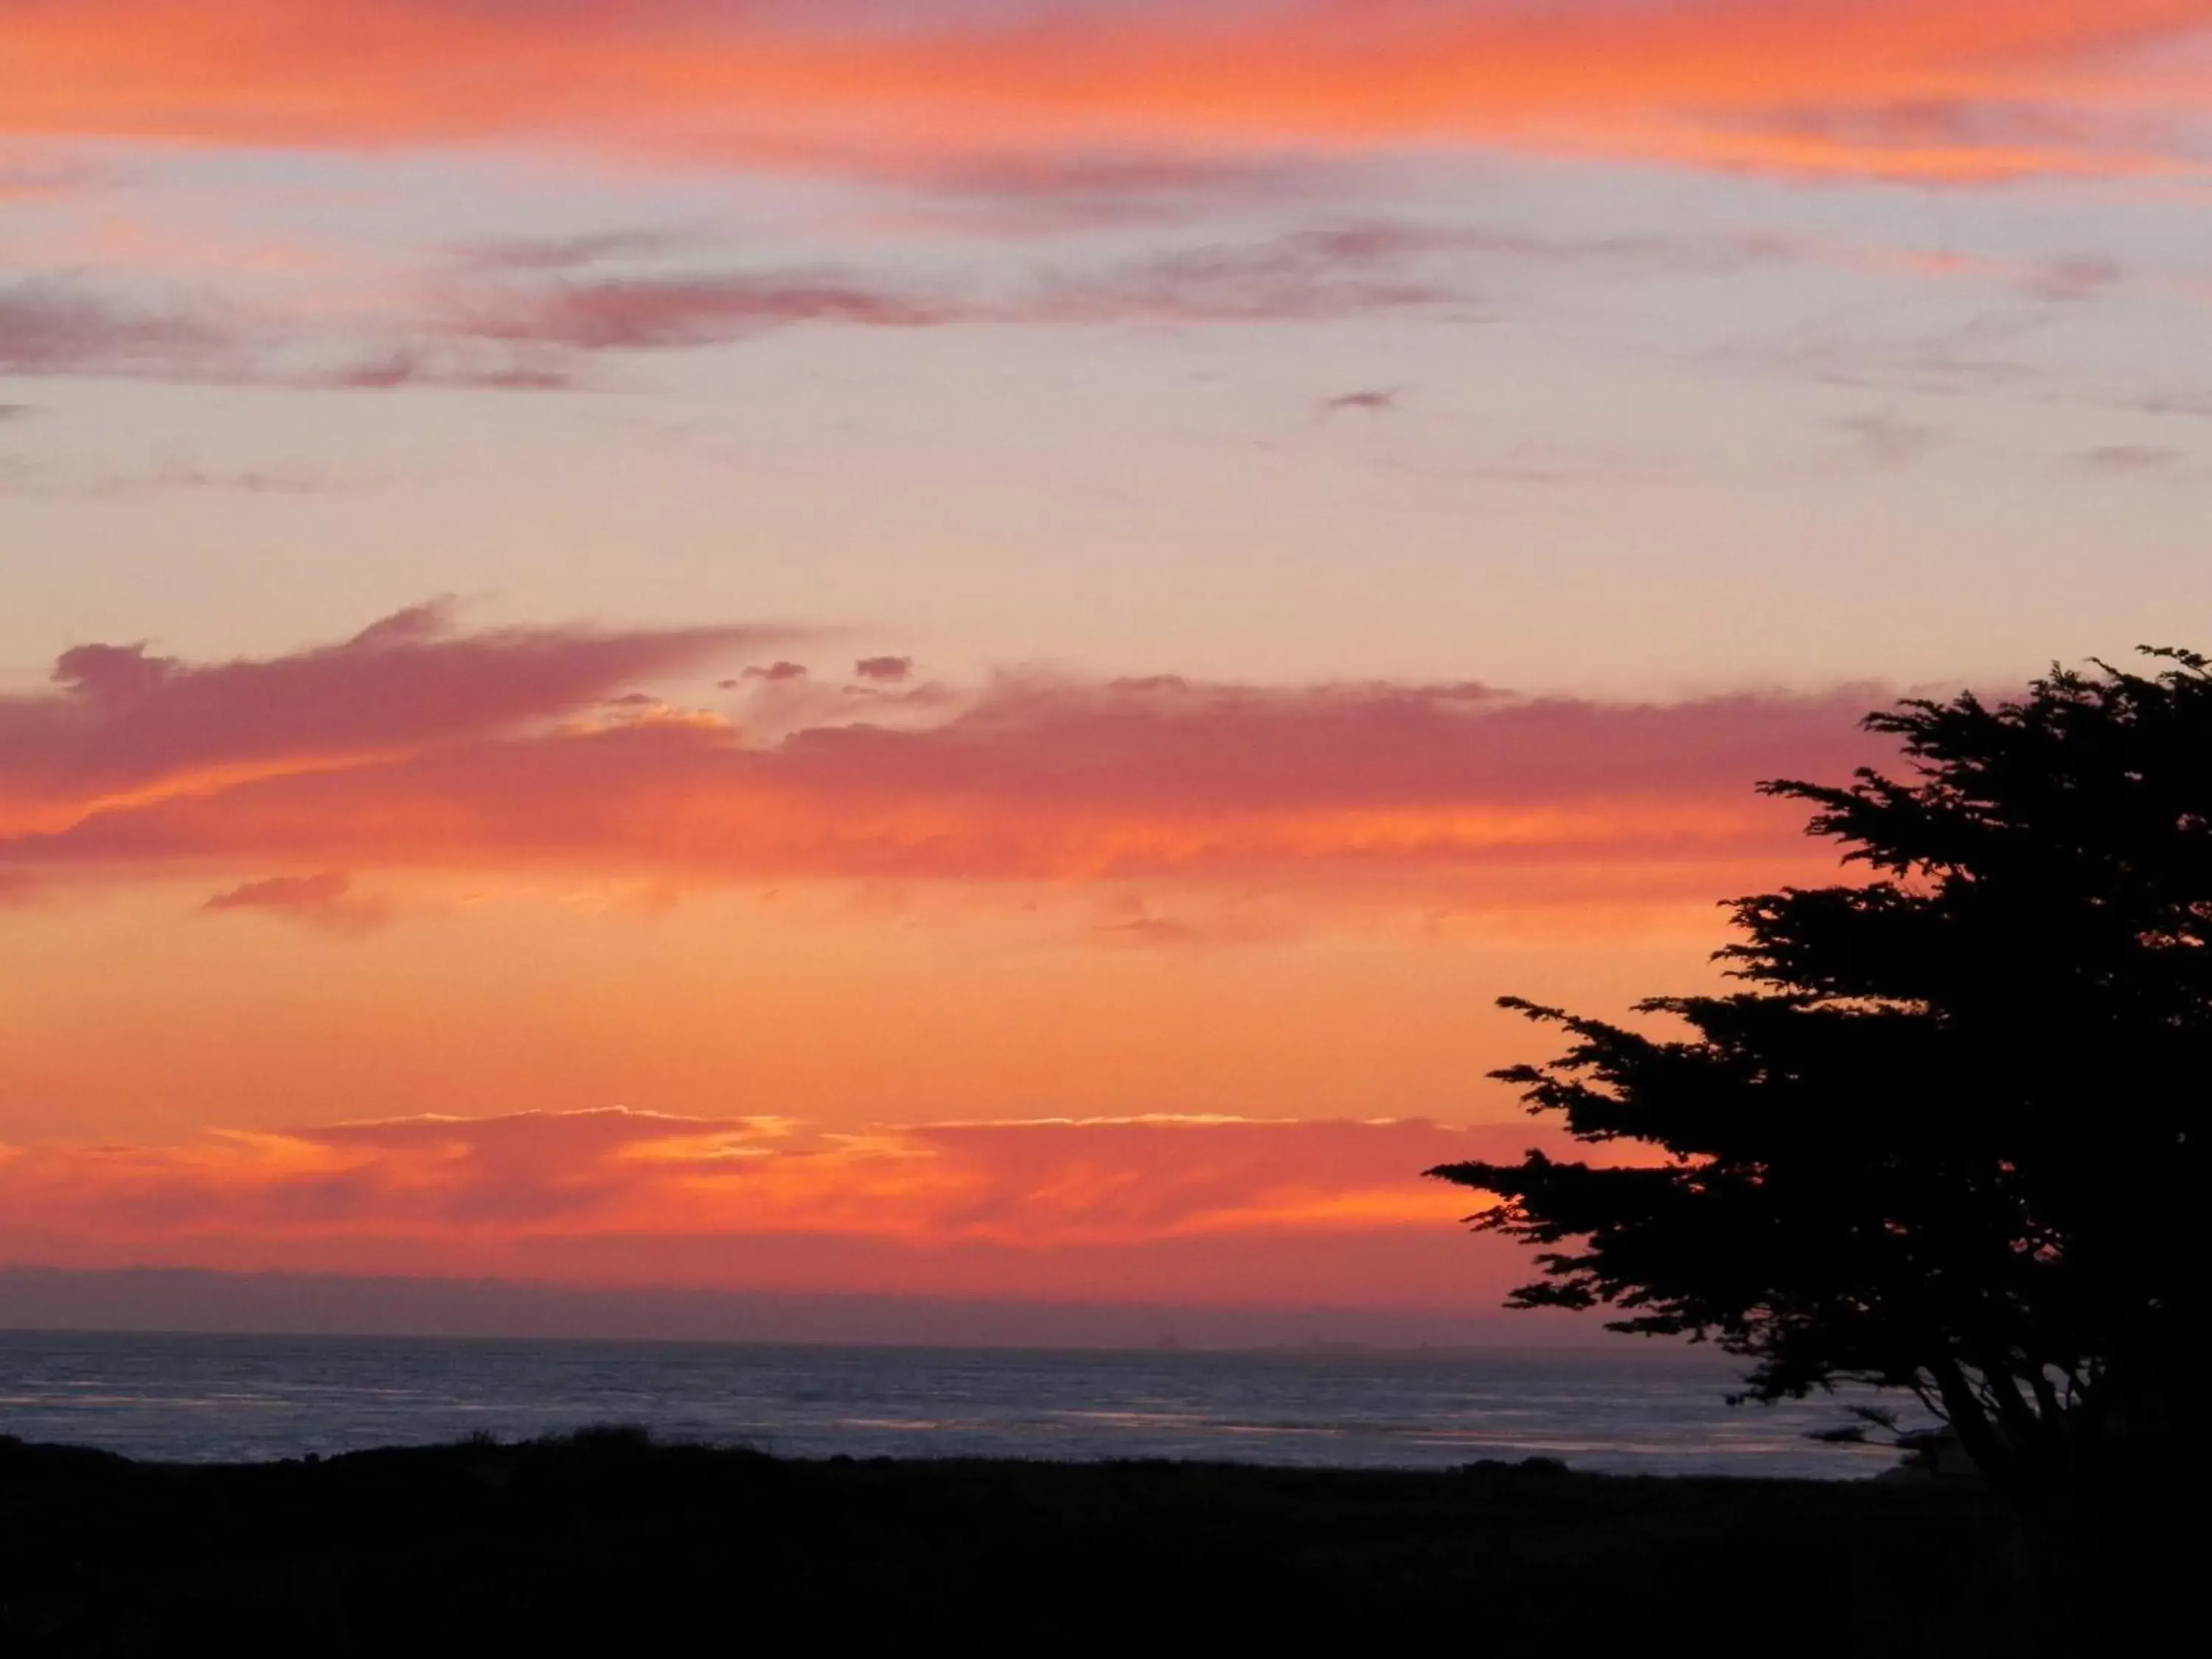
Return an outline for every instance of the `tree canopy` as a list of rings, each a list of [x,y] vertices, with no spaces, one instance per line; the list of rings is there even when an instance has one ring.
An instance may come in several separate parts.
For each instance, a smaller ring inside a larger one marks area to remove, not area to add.
[[[1864,769],[1845,787],[1777,780],[1761,789],[1812,805],[1809,834],[1833,838],[1863,880],[1732,901],[1740,939],[1719,953],[1740,989],[1648,1000],[1638,1030],[1507,998],[1506,1004],[1567,1034],[1559,1059],[1495,1073],[1604,1158],[1449,1164],[1429,1173],[1496,1196],[1472,1224],[1539,1246],[1541,1277],[1513,1294],[1517,1306],[1612,1307],[1614,1329],[1711,1340],[1752,1361],[1747,1391],[1768,1400],[1850,1380],[1911,1389],[1955,1428],[1969,1454],[2008,1494],[2027,1502],[2063,1488],[2087,1466],[2153,1454],[2179,1432],[2182,1362],[2199,1309],[2201,1121],[2212,1058],[2212,666],[2194,653],[2154,650],[2146,672],[2053,670],[2014,702],[1909,700],[1865,721],[1900,743],[1900,776]]]

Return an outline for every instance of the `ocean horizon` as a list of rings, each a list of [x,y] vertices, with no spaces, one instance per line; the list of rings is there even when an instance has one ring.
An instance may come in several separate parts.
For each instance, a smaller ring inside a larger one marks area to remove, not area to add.
[[[417,1337],[64,1330],[0,1330],[0,1436],[87,1445],[143,1459],[190,1463],[264,1461],[489,1437],[521,1440],[609,1423],[636,1426],[665,1440],[748,1447],[787,1457],[1007,1457],[1076,1461],[1168,1458],[1325,1468],[1442,1469],[1486,1460],[1554,1458],[1577,1470],[1600,1474],[1854,1480],[1893,1467],[1896,1454],[1878,1447],[1839,1447],[1808,1437],[1848,1419],[1846,1398],[1729,1406],[1741,1364],[1711,1351],[1607,1346],[1390,1348],[1341,1341],[1247,1347],[1003,1347],[504,1337]]]

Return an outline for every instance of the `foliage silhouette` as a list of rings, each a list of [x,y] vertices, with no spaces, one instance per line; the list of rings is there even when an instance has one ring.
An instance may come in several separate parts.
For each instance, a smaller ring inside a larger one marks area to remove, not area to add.
[[[1743,1631],[1786,1629],[1808,1604],[1821,1607],[1819,1629],[1790,1644],[1791,1659],[1957,1659],[2021,1646],[1974,1644],[2003,1616],[1984,1495],[1960,1486],[1612,1478],[1507,1466],[1449,1472],[1324,1470],[1167,1462],[793,1461],[613,1431],[520,1443],[392,1449],[280,1464],[165,1466],[0,1437],[0,1655],[121,1659],[141,1655],[538,1656],[697,1652],[709,1630],[736,1652],[1414,1651],[1461,1637],[1474,1607],[1490,1645],[1563,1656],[1648,1646],[1656,1608],[1723,1606]]]
[[[2181,650],[2148,650],[2153,672],[2051,671],[2017,702],[1910,700],[1864,722],[1900,741],[1909,775],[1863,769],[1847,787],[1773,781],[1762,792],[1812,804],[1809,833],[1836,838],[1871,875],[1863,884],[1784,890],[1732,902],[1742,940],[1719,952],[1743,990],[1645,1001],[1638,1012],[1686,1024],[1687,1035],[1657,1036],[1509,998],[1505,1004],[1570,1035],[1559,1060],[1495,1073],[1583,1141],[1644,1159],[1455,1164],[1429,1172],[1500,1200],[1471,1224],[1539,1246],[1543,1277],[1513,1293],[1516,1306],[1613,1307],[1613,1329],[1713,1340],[1752,1361],[1747,1395],[1771,1401],[1852,1379],[1911,1390],[1949,1425],[1997,1492],[2027,1513],[2081,1523],[2182,1466],[2184,1371],[2201,1298],[2200,1120],[2212,1051],[2212,664]]]

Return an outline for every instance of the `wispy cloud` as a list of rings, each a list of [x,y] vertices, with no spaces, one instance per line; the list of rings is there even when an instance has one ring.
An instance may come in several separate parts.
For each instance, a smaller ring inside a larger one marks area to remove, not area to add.
[[[2145,442],[2098,444],[2075,453],[2070,459],[2084,473],[2111,481],[2135,481],[2172,487],[2198,486],[2212,481],[2212,468],[2197,452],[2178,446]]]
[[[356,493],[375,487],[380,480],[366,475],[350,476],[314,468],[282,465],[225,466],[176,459],[139,466],[109,467],[18,461],[0,475],[0,491],[21,495],[130,502],[179,494],[213,493],[264,497],[318,497]]]
[[[813,322],[901,329],[942,324],[969,315],[960,308],[829,274],[744,274],[569,282],[472,301],[449,322],[453,332],[475,337],[525,342],[581,351],[665,349],[727,343],[775,329]]]
[[[1664,277],[1722,281],[1762,270],[1814,267],[1900,282],[1972,284],[2015,307],[1920,340],[1849,338],[1833,326],[1746,343],[1717,355],[1737,364],[1836,383],[1958,392],[2004,390],[2032,372],[2007,349],[2050,320],[2049,312],[2119,289],[2197,309],[2203,295],[2185,283],[2134,275],[2105,258],[2009,259],[1753,232],[1613,234],[1541,232],[1476,220],[1329,214],[1314,209],[1303,226],[1261,233],[1182,228],[1135,251],[1088,246],[933,275],[866,256],[799,264],[742,258],[677,232],[623,229],[448,247],[410,277],[384,273],[344,308],[289,306],[272,295],[179,290],[131,270],[51,270],[0,284],[0,372],[22,377],[86,375],[359,392],[433,388],[541,393],[622,384],[652,356],[728,346],[799,328],[902,331],[958,328],[1233,327],[1387,317],[1451,324],[1496,319],[1554,302],[1567,284],[1590,289]],[[1387,409],[1398,389],[1357,387],[1318,404],[1322,413]]]
[[[520,722],[556,719],[642,678],[674,673],[726,653],[789,635],[791,630],[738,626],[629,633],[551,628],[459,631],[449,605],[436,602],[390,615],[347,641],[281,658],[198,665],[154,653],[145,643],[78,645],[55,660],[51,691],[0,696],[0,822],[19,826],[58,816],[64,822],[105,801],[119,805],[168,791],[210,787],[271,772],[290,772],[414,753],[423,744],[514,731]]]
[[[307,388],[358,392],[380,392],[425,388],[527,392],[562,392],[576,389],[580,383],[574,366],[540,351],[533,353],[483,352],[443,340],[390,347],[370,347],[330,366],[295,372],[285,377],[288,383]]]
[[[240,343],[236,323],[206,306],[144,306],[109,296],[78,282],[27,280],[0,287],[0,374],[24,376],[62,374],[134,374],[163,378],[204,376],[225,372],[239,356]]]
[[[1573,0],[1538,8],[1506,0],[1449,5],[1358,0],[1204,0],[1169,9],[1025,0],[919,14],[890,0],[731,8],[667,0],[611,8],[444,5],[417,0],[233,0],[186,7],[147,0],[79,0],[15,10],[0,91],[10,131],[40,137],[124,136],[256,146],[422,145],[529,137],[755,165],[849,165],[865,133],[875,155],[1134,151],[1355,150],[1382,145],[1486,145],[1771,172],[1969,181],[2041,174],[2150,173],[2196,166],[2186,133],[2197,91],[2185,46],[2212,26],[2207,0],[1833,0],[1803,7],[1732,0]]]
[[[351,877],[343,872],[326,871],[308,875],[270,877],[243,884],[210,896],[201,907],[207,913],[255,912],[291,918],[314,928],[349,936],[364,934],[379,929],[392,919],[391,905],[381,898],[358,891]]]
[[[564,390],[573,382],[574,365],[496,338],[471,338],[468,331],[430,326],[432,320],[398,305],[386,315],[349,319],[342,326],[288,314],[280,309],[199,294],[179,297],[139,291],[145,288],[70,275],[27,277],[0,286],[0,374],[20,377],[103,377],[198,384],[231,384],[354,391],[430,386],[522,391]]]
[[[619,228],[560,236],[519,237],[460,244],[449,252],[466,267],[501,274],[566,273],[615,262],[653,258],[685,248],[688,240],[684,234],[672,228]]]
[[[2081,453],[2079,458],[2082,465],[2099,472],[2126,476],[2169,475],[2182,468],[2190,459],[2188,452],[2172,446],[2142,444],[2115,444],[2094,447]]]
[[[1010,283],[923,285],[854,270],[705,271],[652,276],[573,276],[478,286],[450,292],[428,325],[453,337],[573,353],[653,351],[731,343],[776,330],[812,325],[902,330],[969,325],[1076,325],[1127,323],[1224,324],[1305,320],[1442,306],[1467,300],[1463,276],[1435,269],[1435,258],[1467,248],[1468,232],[1370,221],[1325,226],[1252,240],[1174,247],[1095,265],[1049,268]]]
[[[1140,228],[1168,228],[1215,222],[1259,209],[1283,209],[1327,198],[1341,191],[1340,167],[1314,156],[1061,149],[1034,151],[1003,148],[969,155],[919,155],[901,164],[878,155],[850,165],[920,202],[896,210],[889,217],[896,224],[1000,238],[1040,237]]]
[[[1924,459],[1948,442],[1950,435],[1940,426],[1912,419],[1889,409],[1876,409],[1837,417],[1832,423],[1856,457],[1869,466],[1886,469],[1910,465]]]
[[[1163,1292],[1176,1302],[1227,1290],[1257,1302],[1311,1302],[1324,1283],[1373,1271],[1378,1247],[1419,1271],[1360,1297],[1394,1305],[1454,1304],[1474,1279],[1494,1292],[1518,1263],[1510,1250],[1483,1251],[1455,1225],[1468,1200],[1419,1176],[1437,1163],[1516,1155],[1551,1138],[1540,1126],[1175,1116],[882,1124],[838,1132],[769,1116],[697,1118],[614,1109],[458,1119],[432,1116],[256,1133],[210,1133],[181,1144],[0,1146],[0,1247],[16,1261],[225,1267],[309,1261],[326,1269],[509,1273],[558,1263],[562,1277],[790,1288],[1007,1291],[1066,1274],[1080,1258],[1088,1293],[1109,1298]]]
[[[1243,242],[1210,242],[1086,264],[1053,266],[1004,280],[927,283],[861,268],[609,268],[616,250],[643,251],[626,234],[473,249],[410,291],[392,291],[383,304],[341,319],[289,313],[275,305],[164,297],[73,276],[40,276],[0,287],[0,372],[25,377],[94,375],[367,392],[437,387],[517,392],[567,391],[597,383],[595,358],[720,347],[798,327],[907,330],[981,325],[1036,327],[1150,323],[1230,325],[1316,319],[1445,306],[1464,299],[1464,279],[1436,269],[1436,257],[1465,246],[1467,234],[1376,222],[1331,225]]]
[[[1317,406],[1320,413],[1325,416],[1342,413],[1378,414],[1395,410],[1400,408],[1405,389],[1399,387],[1356,389],[1328,396],[1321,399]]]

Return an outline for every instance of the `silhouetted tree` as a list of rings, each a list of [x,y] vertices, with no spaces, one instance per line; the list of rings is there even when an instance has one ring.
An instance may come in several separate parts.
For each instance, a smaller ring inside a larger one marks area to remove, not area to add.
[[[2051,672],[2017,702],[1909,701],[1865,722],[1902,744],[1902,779],[1866,769],[1845,788],[1783,780],[1761,789],[1813,804],[1810,833],[1838,839],[1870,880],[1734,901],[1742,940],[1719,953],[1744,989],[1640,1004],[1687,1027],[1659,1036],[1510,999],[1504,1004],[1570,1034],[1560,1060],[1496,1073],[1581,1140],[1643,1158],[1446,1165],[1429,1173],[1498,1196],[1472,1224],[1541,1247],[1542,1277],[1513,1294],[1519,1306],[1614,1307],[1616,1330],[1708,1339],[1752,1361],[1747,1394],[1771,1401],[1849,1379],[1911,1390],[1947,1421],[1999,1492],[2032,1512],[2081,1517],[2141,1474],[2178,1468],[2203,1263],[2201,1124],[2212,1066],[2212,663],[2193,653],[2162,649],[2154,673]]]

